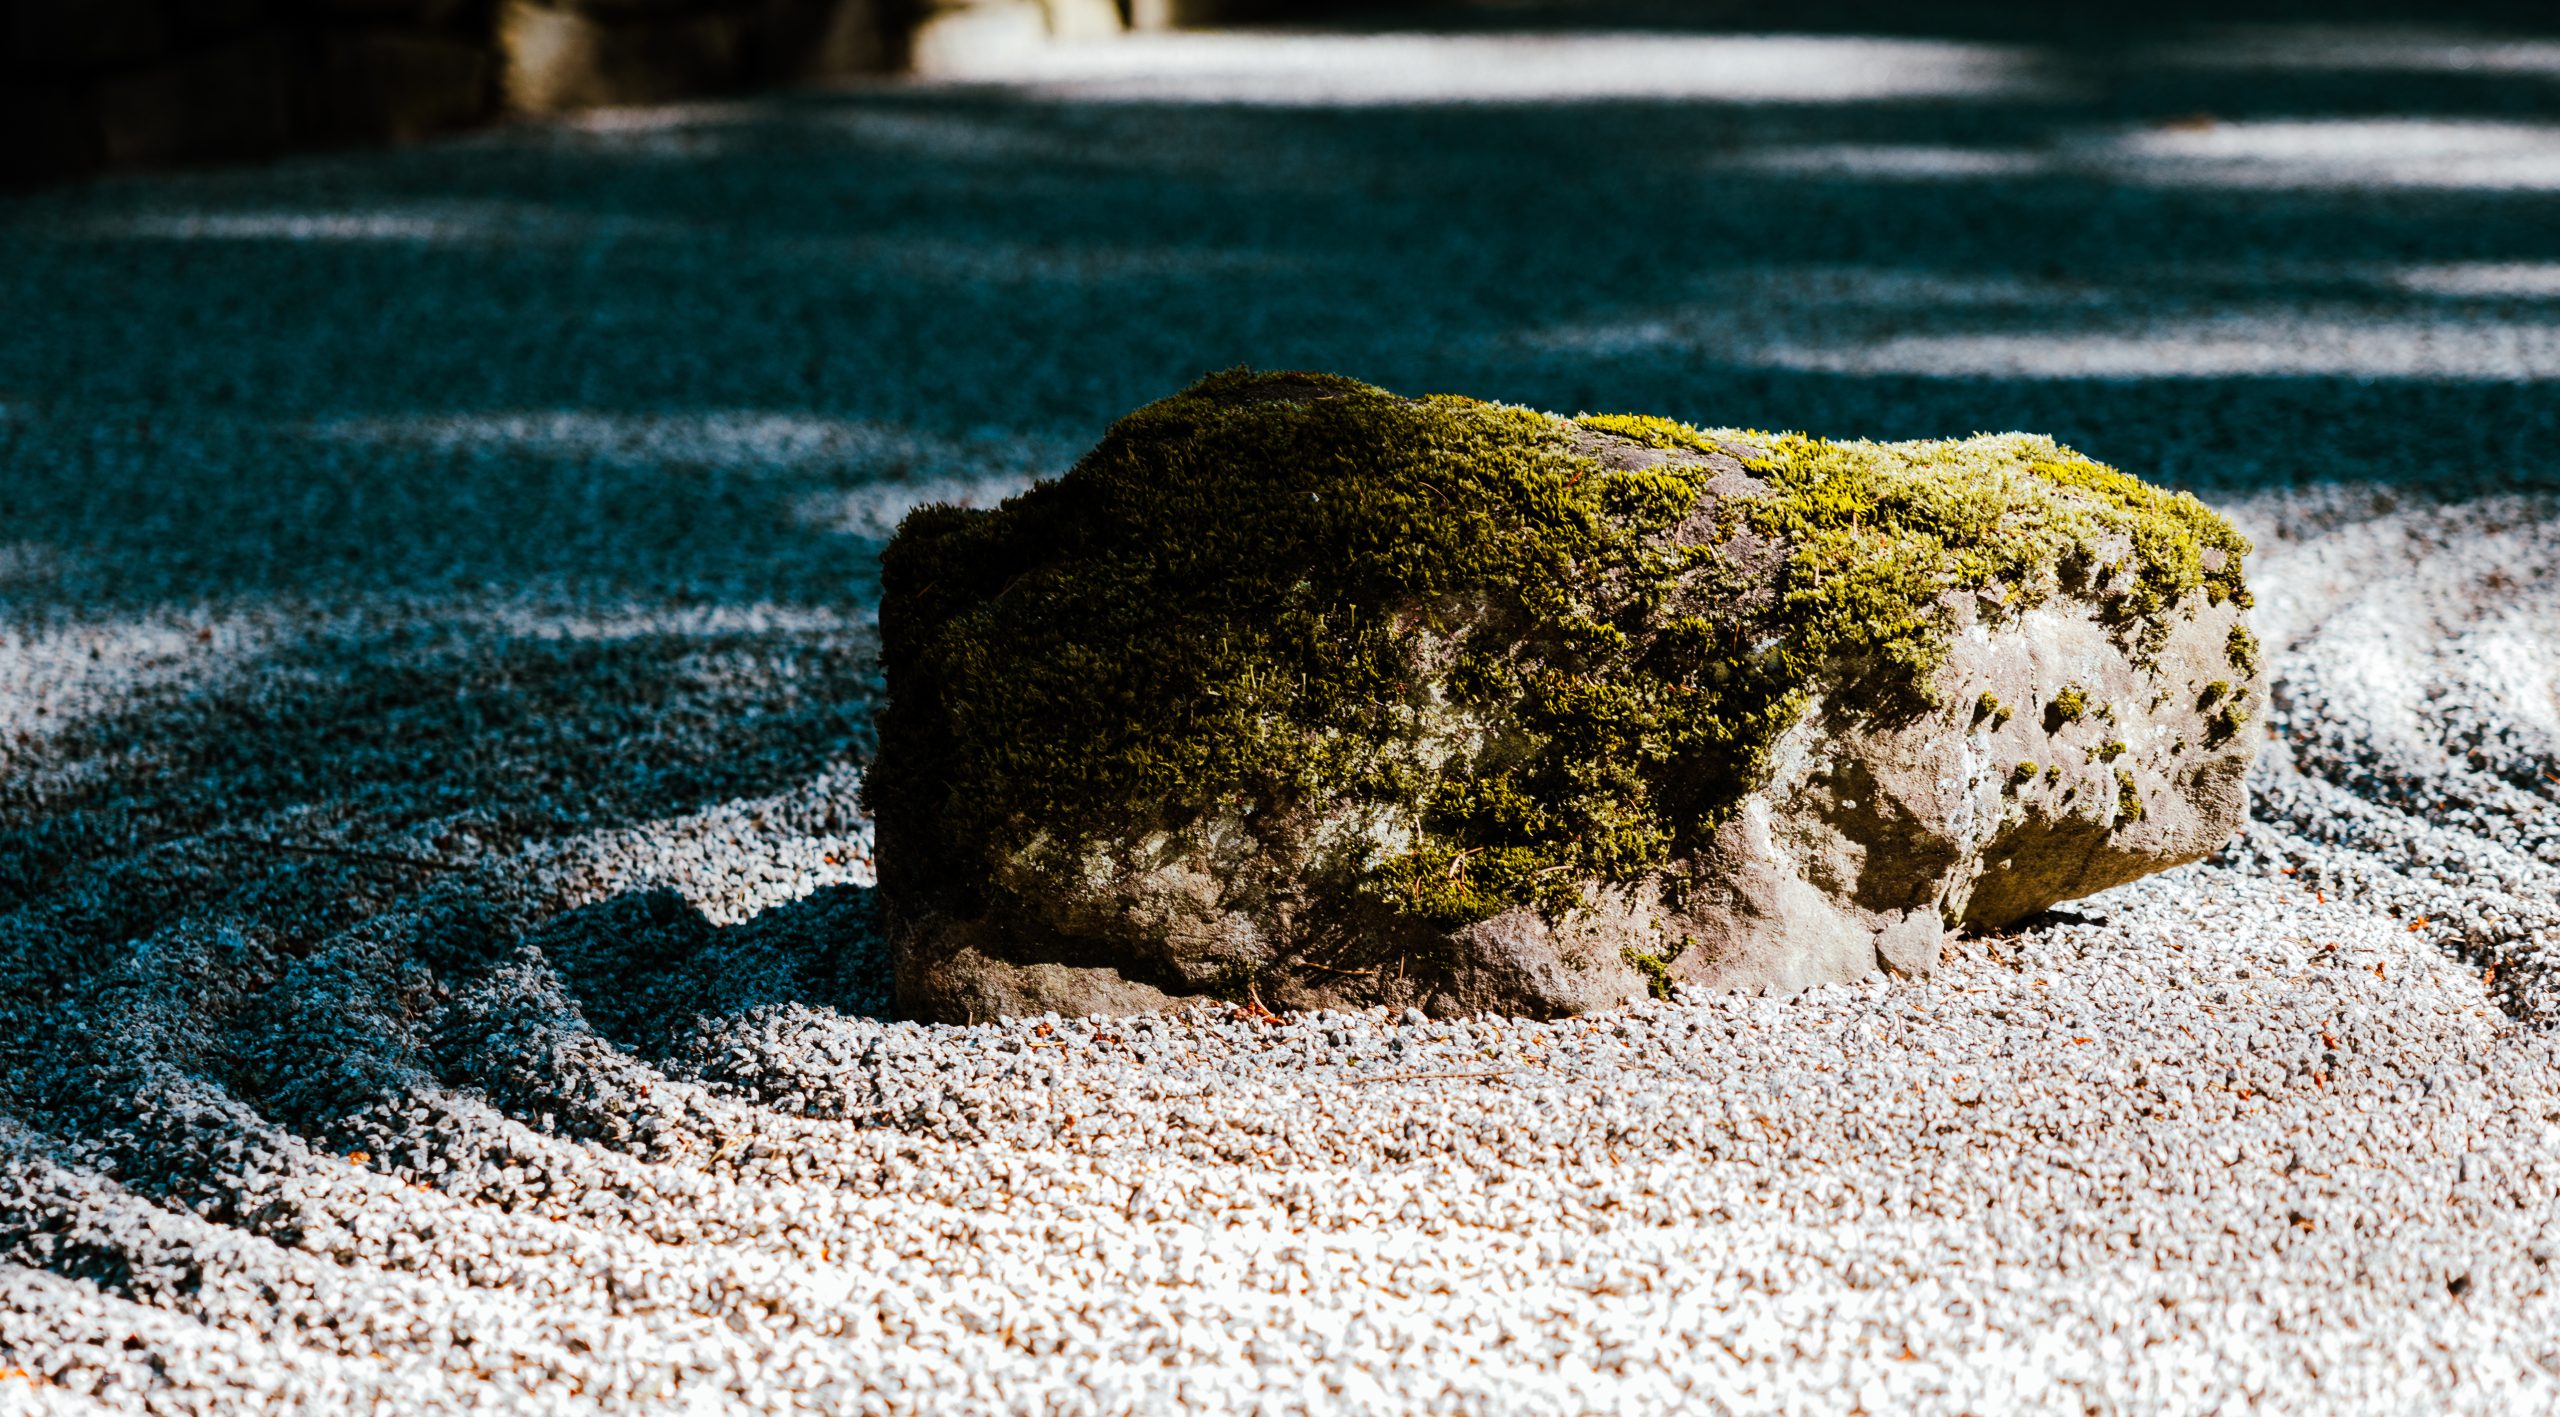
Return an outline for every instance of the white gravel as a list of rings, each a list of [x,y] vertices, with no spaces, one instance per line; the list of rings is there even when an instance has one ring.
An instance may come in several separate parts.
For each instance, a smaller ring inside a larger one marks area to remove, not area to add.
[[[2538,340],[2560,286],[2560,200],[2529,184],[2462,182],[2324,146],[2318,184],[1938,159],[1968,152],[2086,152],[2128,130],[2366,115],[2380,40],[2333,76],[2269,58],[2251,49],[1998,46],[2003,82],[1910,106],[1877,39],[1831,92],[1628,106],[1582,44],[1573,91],[1463,106],[1465,66],[1337,65],[1320,109],[1292,109],[1291,55],[1229,40],[1154,88],[1134,58],[997,87],[895,88],[638,112],[411,151],[104,184],[0,205],[0,756],[0,1411],[580,1412],[2541,1411],[2560,1389],[2560,416]],[[1334,367],[1389,384],[1889,436],[2027,425],[2211,494],[2247,525],[2276,694],[2253,824],[2226,854],[1961,947],[1942,976],[1769,999],[1706,996],[1573,1023],[1231,1015],[945,1028],[888,1022],[857,789],[876,689],[866,597],[882,532],[918,498],[994,496],[1064,462],[1114,411],[1241,360]],[[2405,96],[2467,122],[2533,76],[2428,63]],[[2050,355],[1909,372],[1914,339]],[[2209,370],[2179,362],[2181,320],[2220,331]],[[1821,149],[1926,156],[1828,166],[1760,158]],[[2282,347],[2309,320],[2345,333],[2305,359]],[[1191,108],[1235,70],[1251,103]]]

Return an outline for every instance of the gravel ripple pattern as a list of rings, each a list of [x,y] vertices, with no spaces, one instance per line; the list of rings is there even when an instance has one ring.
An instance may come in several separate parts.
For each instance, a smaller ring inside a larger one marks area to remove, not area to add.
[[[1472,103],[1466,65],[1289,68],[1360,45],[1159,44],[1102,68],[613,113],[410,151],[111,182],[1,205],[0,479],[0,1411],[221,1412],[2522,1412],[2560,1405],[2560,434],[2541,354],[2560,257],[2533,59],[2453,64],[2417,29],[2347,46],[1936,41],[1905,71],[1894,39],[1795,37],[1737,100],[1674,65],[1633,92],[1584,45],[1579,95],[1536,93],[1526,60]],[[867,609],[881,537],[917,500],[995,497],[1065,463],[1113,412],[1241,360],[1338,368],[1392,385],[1898,437],[2026,425],[2205,492],[2247,529],[2273,691],[2249,829],[2222,855],[1955,947],[1942,974],[1774,997],[1688,996],[1571,1022],[1242,1012],[936,1028],[891,1020],[858,791],[879,684]],[[1921,335],[2029,351],[2025,371],[1884,369]],[[2407,57],[2396,119],[2370,113],[2375,55]],[[2183,319],[2210,323],[2212,370],[2178,364]],[[1533,220],[1494,175],[1529,171],[1552,190]]]

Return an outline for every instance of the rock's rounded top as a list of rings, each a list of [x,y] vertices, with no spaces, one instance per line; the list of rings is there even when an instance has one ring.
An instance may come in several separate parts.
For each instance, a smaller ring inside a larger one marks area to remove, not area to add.
[[[884,556],[883,652],[892,687],[871,801],[908,840],[883,844],[884,888],[966,917],[996,896],[1066,900],[1151,851],[1189,858],[1202,841],[1233,837],[1263,856],[1281,839],[1309,895],[1282,912],[1304,926],[1315,897],[1446,930],[1522,907],[1569,911],[1593,882],[1630,881],[1699,846],[1765,777],[1773,744],[1815,705],[1830,724],[1908,722],[1943,699],[1934,677],[1960,631],[2010,621],[2059,596],[2084,604],[2137,664],[2204,609],[2244,598],[2242,537],[2193,497],[2152,487],[2039,436],[2010,434],[1921,443],[1840,442],[1613,415],[1558,416],[1455,396],[1406,398],[1336,375],[1235,370],[1128,415],[1068,473],[987,512],[936,506],[912,514]]]

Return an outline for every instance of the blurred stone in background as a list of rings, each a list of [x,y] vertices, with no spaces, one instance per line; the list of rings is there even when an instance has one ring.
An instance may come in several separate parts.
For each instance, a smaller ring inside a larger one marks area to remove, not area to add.
[[[538,113],[612,104],[656,103],[771,84],[889,69],[900,56],[889,5],[877,0],[505,0],[498,12],[494,49],[504,75],[502,101],[515,111]]]
[[[1024,50],[1060,40],[1077,40],[1118,35],[1128,25],[1114,0],[940,0],[926,0],[908,37],[907,66],[926,74],[964,74],[973,63],[1004,60]]]
[[[0,36],[0,186],[28,186],[111,169],[259,158],[296,148],[405,142],[519,113],[672,100],[831,77],[905,70],[951,74],[1043,44],[1107,39],[1130,29],[1204,23],[1274,8],[1244,0],[11,0]]]

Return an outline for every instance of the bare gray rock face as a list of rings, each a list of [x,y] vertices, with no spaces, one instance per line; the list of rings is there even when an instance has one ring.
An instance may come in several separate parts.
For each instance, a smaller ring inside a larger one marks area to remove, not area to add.
[[[2261,692],[2255,675],[2232,666],[2230,637],[2243,612],[2229,602],[2176,621],[2150,662],[2137,661],[2093,605],[2062,601],[1994,626],[1975,622],[1957,631],[1939,678],[1943,707],[1897,726],[1839,720],[1815,705],[1781,738],[1768,780],[1723,824],[1691,870],[1684,909],[1702,957],[1673,961],[1673,974],[1711,987],[1793,989],[1860,976],[1878,967],[1912,975],[1933,971],[1950,928],[1997,927],[2213,852],[2242,826],[2257,735],[2219,707]]]
[[[2237,534],[2206,508],[2025,434],[1888,445],[1701,430],[1659,419],[1550,415],[1450,398],[1407,400],[1344,379],[1234,372],[1131,415],[1069,474],[989,513],[932,507],[910,519],[884,561],[883,639],[891,695],[868,793],[878,824],[881,900],[904,1011],[934,1019],[1156,1011],[1204,994],[1271,1009],[1373,1006],[1556,1016],[1612,1007],[1678,986],[1788,991],[1876,972],[1929,973],[1953,929],[1998,926],[2214,851],[2240,826],[2262,692]]]

